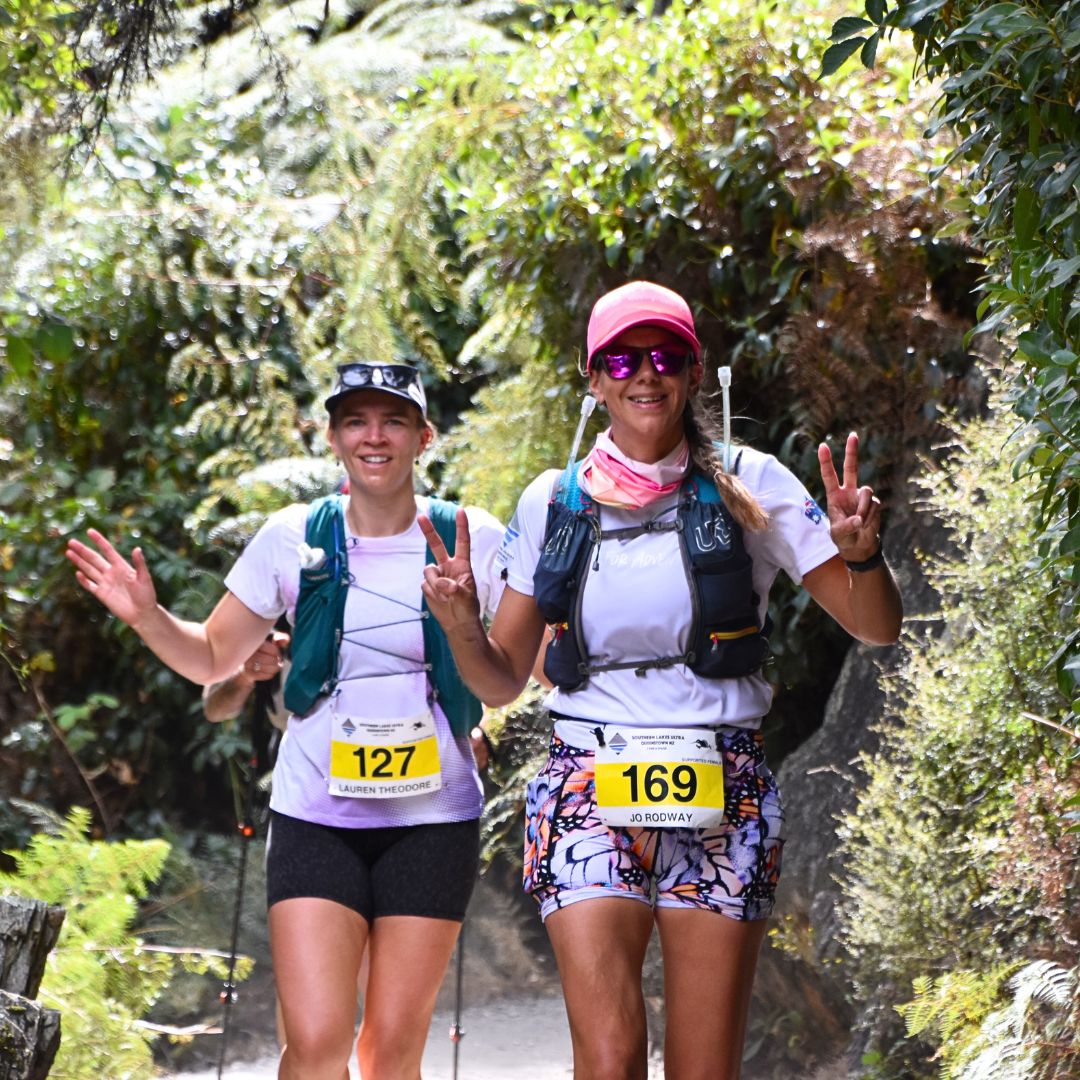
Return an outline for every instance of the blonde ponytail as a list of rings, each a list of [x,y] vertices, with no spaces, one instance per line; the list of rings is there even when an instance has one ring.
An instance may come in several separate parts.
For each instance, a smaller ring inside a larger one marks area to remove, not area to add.
[[[692,459],[698,468],[713,479],[724,502],[738,523],[747,531],[761,531],[768,526],[768,516],[751,493],[738,477],[724,470],[721,452],[718,447],[720,435],[716,422],[698,397],[688,400],[684,409],[683,424]]]

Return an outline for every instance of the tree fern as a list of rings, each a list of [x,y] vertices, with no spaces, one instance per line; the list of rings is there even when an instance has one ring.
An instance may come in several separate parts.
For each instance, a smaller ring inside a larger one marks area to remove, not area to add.
[[[987,1018],[999,1004],[1001,987],[1018,965],[1014,963],[1004,965],[984,974],[968,971],[951,972],[938,978],[919,976],[913,982],[914,1000],[897,1007],[909,1036],[927,1036],[932,1032],[934,1041],[941,1046],[941,1075],[944,1080],[954,1080],[957,1063],[968,1055]]]
[[[1050,961],[1038,960],[1025,965],[1007,981],[1012,1001],[985,1018],[973,1041],[969,1041],[963,1052],[949,1055],[955,1059],[954,1080],[1015,1080],[1018,1076],[1030,1080],[1066,1080],[1080,1074],[1080,971],[1063,967]]]

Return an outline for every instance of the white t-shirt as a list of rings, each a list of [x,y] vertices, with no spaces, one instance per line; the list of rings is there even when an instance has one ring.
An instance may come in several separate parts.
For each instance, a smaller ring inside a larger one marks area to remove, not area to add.
[[[690,627],[690,593],[676,532],[645,533],[630,540],[607,539],[600,544],[599,565],[592,564],[585,580],[581,623],[591,663],[603,663],[680,655],[687,650]],[[708,679],[697,676],[683,664],[638,675],[631,669],[592,673],[583,687],[571,692],[553,689],[545,702],[550,709],[590,721],[640,727],[725,725],[756,729],[771,705],[772,689],[761,673],[738,678]],[[770,517],[766,531],[744,531],[744,543],[753,563],[752,578],[762,621],[766,616],[770,586],[781,568],[798,584],[804,575],[838,553],[830,537],[827,517],[796,477],[773,457],[747,448],[742,450],[737,474]],[[533,596],[533,578],[544,538],[548,504],[560,471],[550,470],[537,477],[523,493],[496,559],[508,571],[507,584],[518,592]],[[603,530],[634,527],[650,519],[673,520],[678,495],[636,511],[597,505]],[[557,729],[573,740],[574,728],[560,721]]]
[[[331,731],[350,716],[375,719],[412,717],[428,708],[430,684],[425,670],[421,610],[426,541],[415,520],[406,533],[385,537],[358,537],[346,526],[348,568],[353,580],[346,599],[338,688],[303,717],[290,716],[273,773],[271,807],[278,812],[315,823],[356,828],[468,820],[479,815],[483,807],[482,789],[467,736],[455,738],[438,702],[433,708],[442,778],[440,791],[405,797],[381,799],[329,795],[328,787]],[[272,515],[249,544],[226,577],[225,586],[252,611],[265,618],[277,618],[283,611],[293,624],[299,586],[299,545],[304,539],[308,506],[296,503]],[[504,528],[488,513],[467,507],[473,568],[482,611],[491,617],[504,585],[494,560]],[[425,510],[426,500],[418,499],[418,508]]]

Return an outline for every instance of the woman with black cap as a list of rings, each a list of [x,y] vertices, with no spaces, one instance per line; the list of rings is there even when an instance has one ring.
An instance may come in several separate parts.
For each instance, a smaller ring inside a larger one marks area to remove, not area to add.
[[[880,505],[857,481],[857,436],[848,437],[841,484],[826,445],[818,450],[828,509],[824,513],[794,476],[771,456],[714,442],[711,424],[695,397],[702,378],[701,349],[688,305],[676,293],[650,282],[633,282],[599,298],[588,325],[589,391],[607,410],[611,423],[582,461],[542,474],[524,492],[497,559],[507,567],[508,585],[489,635],[482,626],[463,530],[452,559],[428,522],[421,521],[436,561],[425,570],[424,594],[446,632],[464,680],[490,706],[514,699],[528,675],[546,624],[550,632],[544,671],[554,687],[547,701],[554,723],[549,761],[528,789],[524,886],[536,898],[554,949],[565,995],[578,1080],[644,1079],[647,1074],[646,1018],[640,976],[654,924],[664,953],[665,1074],[678,1080],[738,1078],[754,969],[779,877],[783,816],[775,782],[764,761],[759,728],[772,696],[760,669],[768,654],[767,593],[781,568],[854,636],[870,644],[891,644],[898,635],[902,611],[898,590],[879,548]]]
[[[426,545],[417,522],[418,508],[444,522],[443,534],[453,541],[456,507],[414,495],[414,463],[434,438],[419,373],[409,365],[341,364],[327,405],[329,443],[349,476],[349,492],[272,514],[226,577],[226,592],[204,624],[182,621],[160,606],[140,548],[126,561],[100,533],[90,530],[91,547],[72,539],[67,552],[81,585],[132,628],[167,665],[198,684],[227,678],[255,651],[284,611],[292,624],[292,665],[284,694],[291,714],[273,773],[267,877],[271,951],[287,1040],[278,1071],[283,1080],[347,1080],[356,1011],[357,974],[366,948],[370,966],[358,1046],[361,1075],[372,1080],[416,1080],[437,993],[477,875],[482,792],[470,739],[479,742],[480,703],[461,685],[442,631],[427,614],[421,591]],[[502,585],[493,560],[504,531],[492,516],[471,508],[458,514],[459,540],[471,551],[478,610],[493,613]]]

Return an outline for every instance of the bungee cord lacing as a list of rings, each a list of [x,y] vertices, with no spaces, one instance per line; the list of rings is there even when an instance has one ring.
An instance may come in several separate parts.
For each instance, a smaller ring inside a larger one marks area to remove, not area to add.
[[[341,645],[348,644],[357,648],[363,648],[407,663],[420,664],[420,666],[398,671],[387,671],[363,673],[341,677],[337,682],[355,681],[420,673],[430,673],[432,667],[430,663],[418,661],[416,657],[401,654],[366,641],[356,640],[350,636],[396,626],[401,626],[416,622],[423,622],[427,617],[427,613],[421,608],[414,607],[406,602],[379,592],[357,582],[352,574],[348,574],[348,586],[390,603],[404,608],[413,614],[413,618],[405,618],[367,626],[361,626],[342,631]]]

